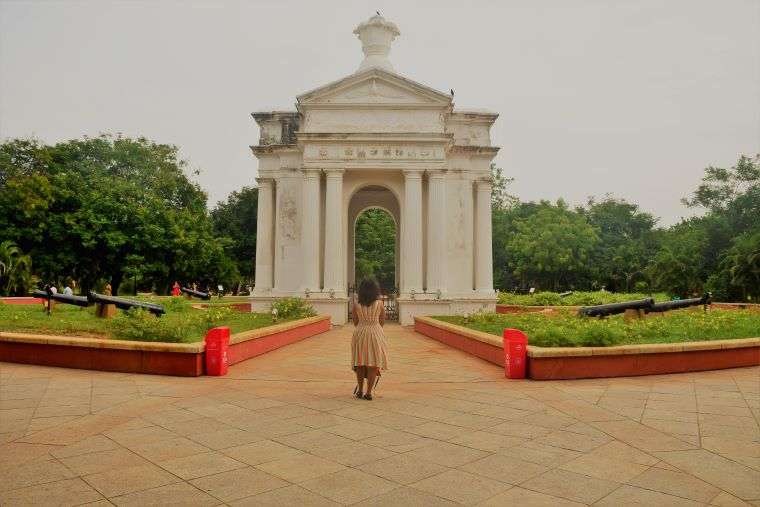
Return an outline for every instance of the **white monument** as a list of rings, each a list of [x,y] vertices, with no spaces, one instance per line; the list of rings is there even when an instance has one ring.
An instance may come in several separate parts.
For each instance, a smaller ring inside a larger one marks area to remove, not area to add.
[[[499,149],[490,142],[490,128],[498,115],[492,112],[455,110],[452,95],[435,90],[397,74],[388,58],[392,41],[401,34],[395,24],[377,14],[353,30],[361,41],[365,58],[355,73],[298,96],[295,110],[252,113],[260,128],[260,143],[251,149],[259,161],[259,184],[255,287],[252,299],[253,311],[268,311],[273,299],[289,296],[308,298],[318,312],[330,314],[334,324],[346,323],[348,312],[347,286],[354,284],[354,227],[359,214],[369,208],[383,208],[396,220],[396,248],[399,321],[410,325],[415,315],[456,314],[494,308],[496,299],[492,279],[491,182],[490,164]]]

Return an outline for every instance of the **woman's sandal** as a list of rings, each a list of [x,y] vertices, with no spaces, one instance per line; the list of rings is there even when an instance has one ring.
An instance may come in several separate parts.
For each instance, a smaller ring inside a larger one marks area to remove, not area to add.
[[[371,400],[373,399],[371,394],[368,393],[363,396],[363,398],[366,400]]]
[[[354,395],[357,399],[362,399],[363,397],[363,395],[359,388],[358,384],[355,388],[353,393]]]

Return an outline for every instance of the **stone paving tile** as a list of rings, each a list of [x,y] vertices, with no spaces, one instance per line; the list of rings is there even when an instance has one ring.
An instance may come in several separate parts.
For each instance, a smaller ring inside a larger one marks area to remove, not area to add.
[[[158,462],[157,464],[175,475],[185,480],[197,478],[239,468],[246,467],[246,464],[228,457],[218,452],[206,452],[208,453],[196,454]]]
[[[411,485],[411,487],[421,490],[433,495],[439,496],[460,504],[473,505],[501,493],[511,486],[507,484],[476,475],[460,470],[449,470],[439,474],[422,480]]]
[[[596,503],[595,506],[606,507],[641,506],[662,507],[697,507],[703,504],[686,499],[632,486],[624,485]]]
[[[506,506],[535,507],[582,507],[586,504],[579,503],[564,499],[528,490],[518,487],[514,487],[489,499],[484,502],[478,504],[478,507],[501,507]]]
[[[181,481],[177,477],[152,464],[114,469],[82,477],[88,484],[97,490],[105,497],[120,496],[126,494],[169,484]]]
[[[299,483],[325,475],[337,472],[346,469],[346,467],[333,461],[308,454],[303,454],[298,456],[262,463],[255,467],[274,476],[279,477],[292,483]]]
[[[659,458],[694,476],[737,496],[745,500],[760,499],[760,472],[705,450],[700,450],[661,452],[655,453]]]
[[[393,431],[363,440],[362,442],[371,445],[381,447],[387,450],[397,452],[405,452],[429,445],[434,442],[434,440],[404,431]]]
[[[196,442],[201,445],[213,450],[218,450],[248,444],[266,439],[264,437],[254,432],[233,428],[231,429],[214,432],[198,434],[190,434],[187,438]]]
[[[693,500],[699,502],[708,503],[719,494],[721,490],[709,484],[686,473],[662,469],[656,467],[652,467],[647,471],[628,480],[627,483],[631,485]]]
[[[226,503],[259,494],[268,491],[287,486],[289,483],[264,472],[250,467],[247,467],[200,478],[189,481],[192,485]]]
[[[184,437],[178,437],[164,440],[152,441],[141,444],[130,445],[130,448],[133,452],[155,463],[158,462],[208,452],[209,449]]]
[[[110,501],[117,506],[132,506],[136,507],[151,506],[196,506],[200,507],[209,506],[209,507],[219,505],[219,500],[213,497],[193,486],[185,482],[181,482],[115,497],[111,497]]]
[[[442,473],[448,468],[407,454],[399,454],[388,458],[371,462],[362,466],[361,470],[381,477],[396,483],[407,485],[437,474]]]
[[[437,441],[432,443],[407,452],[406,455],[435,463],[441,465],[451,467],[457,467],[482,458],[490,453],[458,445]]]
[[[526,442],[525,439],[481,431],[472,431],[450,439],[449,442],[479,450],[490,452],[506,452],[506,450],[517,446]]]
[[[0,476],[0,491],[10,490],[32,485],[49,483],[76,477],[76,474],[56,460],[44,458],[31,461],[19,466],[13,467],[4,467]]]
[[[347,466],[358,467],[364,464],[390,457],[395,455],[395,453],[379,447],[369,445],[359,442],[353,442],[330,448],[319,448],[311,451],[312,454],[329,459]]]
[[[51,503],[61,506],[73,506],[96,501],[103,498],[98,492],[79,478],[75,478],[44,484],[31,486],[4,492],[0,492],[0,505],[7,506],[22,506],[43,505]]]
[[[303,451],[269,440],[264,440],[255,443],[228,448],[223,450],[225,454],[239,461],[252,465],[288,458],[304,454]]]
[[[623,483],[641,474],[647,470],[647,466],[625,461],[601,456],[590,453],[563,464],[559,468],[592,477]]]
[[[502,454],[495,454],[459,467],[459,469],[488,478],[514,485],[518,484],[547,471],[547,467]]]
[[[234,507],[291,507],[295,506],[304,507],[337,507],[339,504],[307,490],[297,485],[290,486],[276,489],[260,494],[228,503]]]
[[[402,487],[383,494],[352,505],[356,507],[396,507],[400,506],[419,507],[452,507],[458,504],[448,500],[444,499],[410,487]]]
[[[585,504],[591,504],[606,496],[620,486],[617,482],[594,478],[559,469],[554,469],[520,484],[523,488]]]
[[[99,478],[136,488],[111,499],[144,504],[169,502],[168,498],[246,504],[300,504],[360,501],[368,505],[447,504],[439,494],[403,485],[416,478],[419,483],[449,472],[495,481],[507,488],[483,501],[494,506],[520,497],[525,505],[570,501],[556,496],[573,480],[556,478],[565,473],[585,484],[585,493],[601,492],[600,502],[635,500],[654,502],[673,498],[725,505],[759,502],[760,464],[760,385],[757,368],[629,378],[550,382],[506,381],[501,369],[395,325],[388,326],[393,368],[385,374],[373,402],[351,397],[354,381],[344,362],[352,328],[344,327],[233,366],[225,379],[160,377],[0,363],[0,490],[2,495],[31,494],[60,483],[64,502],[67,484],[77,492],[78,474],[93,481]],[[316,468],[307,464],[321,459],[335,467],[355,467],[304,480],[305,484],[322,479],[337,498],[330,499],[248,465],[263,467],[278,460],[293,481],[306,477]],[[325,478],[356,471],[392,489],[380,491],[368,490],[358,496]],[[212,475],[186,480],[144,461],[173,463],[175,472],[189,478],[201,473]],[[551,468],[512,487],[523,472]],[[557,491],[532,491],[539,478]],[[221,496],[201,492],[197,485],[213,488]],[[214,474],[235,461],[241,468]],[[298,477],[299,460],[306,475]],[[615,491],[601,491],[606,483]]]
[[[301,483],[302,487],[339,503],[350,504],[358,502],[389,491],[399,486],[394,483],[373,475],[369,475],[356,469],[348,468],[342,471],[326,475]]]
[[[149,464],[149,461],[129,450],[121,448],[108,450],[74,456],[60,459],[61,463],[78,475],[84,475],[93,474],[99,472],[104,472],[115,469]]]

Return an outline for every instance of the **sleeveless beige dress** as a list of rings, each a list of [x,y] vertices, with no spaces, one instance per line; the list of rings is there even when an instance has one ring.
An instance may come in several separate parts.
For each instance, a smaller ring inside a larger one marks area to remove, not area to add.
[[[367,307],[355,302],[358,319],[358,323],[353,333],[351,345],[352,357],[352,367],[363,366],[379,367],[383,370],[387,369],[387,342],[382,327],[379,322],[379,318],[383,303],[380,299],[376,301]]]

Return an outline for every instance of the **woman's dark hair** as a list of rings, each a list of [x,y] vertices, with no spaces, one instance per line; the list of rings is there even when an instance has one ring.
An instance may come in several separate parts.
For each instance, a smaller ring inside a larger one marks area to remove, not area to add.
[[[369,306],[380,297],[380,288],[377,282],[372,279],[364,279],[361,283],[358,290],[358,302],[363,306],[367,307]]]

